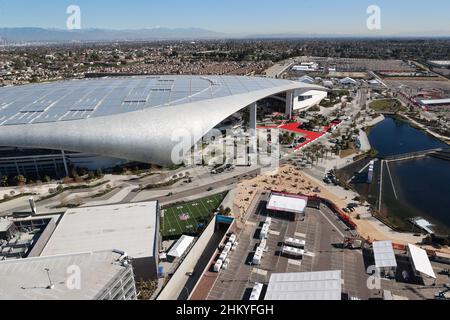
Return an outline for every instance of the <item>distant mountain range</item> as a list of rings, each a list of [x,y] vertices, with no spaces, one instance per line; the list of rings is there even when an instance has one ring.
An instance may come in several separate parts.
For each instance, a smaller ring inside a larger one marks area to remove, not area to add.
[[[0,39],[9,43],[28,42],[73,42],[96,41],[145,41],[168,40],[195,40],[218,39],[278,39],[283,38],[287,39],[304,38],[368,38],[386,37],[395,38],[403,37],[407,38],[418,37],[450,37],[450,32],[444,31],[427,32],[394,34],[390,35],[375,34],[307,34],[295,33],[273,34],[229,34],[217,32],[199,28],[164,28],[160,27],[143,29],[129,30],[93,29],[70,30],[58,29],[32,28],[25,27],[23,28],[0,28]]]
[[[27,28],[0,28],[0,38],[9,42],[53,42],[88,41],[124,41],[155,40],[208,39],[225,38],[225,34],[220,33],[198,28],[155,28],[131,30],[117,30],[95,29],[68,30],[60,29]]]

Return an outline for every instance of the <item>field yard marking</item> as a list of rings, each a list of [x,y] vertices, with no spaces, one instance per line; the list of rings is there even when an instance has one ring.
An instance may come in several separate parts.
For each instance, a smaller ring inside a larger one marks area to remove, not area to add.
[[[206,211],[210,211],[212,210],[208,210],[208,208],[203,204],[203,200],[202,203],[202,204]]]
[[[163,230],[164,228],[165,233],[169,234],[168,235],[172,233],[171,231],[173,228],[171,223],[170,222],[172,214],[172,208],[169,208],[165,210],[164,219],[166,223],[165,224]],[[166,224],[168,224],[168,230]]]
[[[170,223],[171,227],[171,229],[174,229],[174,231],[169,233],[173,234],[172,235],[176,234],[178,229],[177,228],[176,213],[174,208],[171,208],[171,212],[169,220],[170,221],[174,223]],[[178,228],[180,227],[178,224]]]
[[[192,220],[192,218],[195,222],[195,226],[193,227],[198,227],[199,224],[195,217],[195,213],[194,215],[193,210],[191,210],[191,206],[188,206],[188,207],[190,214],[191,215],[189,220]]]
[[[178,207],[176,210],[177,210],[177,211],[174,216],[176,222],[180,228],[181,235],[183,232],[184,234],[184,232],[186,228],[186,224],[184,222],[184,227],[180,224],[185,221],[181,221],[180,219],[180,215],[184,212],[179,211]]]
[[[200,205],[202,202],[202,200],[200,200],[197,202],[197,206],[194,206],[193,209],[195,208],[196,214],[194,214],[195,219],[196,217],[196,221],[198,224],[197,218],[199,218],[199,220],[204,218],[200,209],[199,210]]]
[[[218,208],[225,195],[224,193],[220,193],[211,196],[177,205],[165,209],[164,222],[164,227],[163,229],[166,236],[177,235],[177,233],[182,234],[188,230],[188,225],[192,225],[193,228],[195,222],[198,226],[198,220],[207,219],[210,213]],[[180,220],[180,214],[189,214],[189,219],[185,221]],[[201,207],[202,207],[206,210],[203,214]],[[173,228],[175,232],[170,232]]]

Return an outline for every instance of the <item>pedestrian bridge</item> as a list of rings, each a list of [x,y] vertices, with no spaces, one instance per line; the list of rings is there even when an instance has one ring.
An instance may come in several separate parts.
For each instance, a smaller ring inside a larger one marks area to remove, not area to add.
[[[389,162],[401,161],[410,160],[417,158],[421,158],[427,156],[436,156],[436,157],[445,159],[450,160],[450,148],[439,148],[435,149],[432,149],[420,151],[418,152],[408,153],[397,155],[379,158],[382,160]]]

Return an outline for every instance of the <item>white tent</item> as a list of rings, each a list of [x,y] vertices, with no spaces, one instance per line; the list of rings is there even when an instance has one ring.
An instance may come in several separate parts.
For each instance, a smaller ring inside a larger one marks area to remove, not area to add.
[[[306,75],[304,76],[299,78],[298,81],[309,84],[312,84],[316,81],[311,77]]]
[[[374,255],[375,259],[375,264],[377,268],[393,268],[397,267],[397,261],[396,263],[395,253],[393,248],[392,241],[375,241],[373,244]]]
[[[273,192],[270,197],[267,207],[268,210],[283,211],[293,213],[300,214],[304,213],[307,205],[308,198],[300,196],[277,193]]]
[[[272,274],[269,283],[265,297],[265,300],[341,300],[342,285],[341,270],[337,270],[335,271],[309,272]]]
[[[195,239],[196,238],[184,235],[173,245],[173,246],[167,255],[172,257],[179,258],[183,256],[187,249],[188,249]]]
[[[341,80],[340,81],[341,84],[346,85],[353,85],[357,84],[357,81],[349,77],[347,77]]]
[[[433,269],[426,251],[420,248],[410,244],[408,244],[408,250],[412,263],[414,270],[418,272],[431,278],[436,279],[436,276]]]

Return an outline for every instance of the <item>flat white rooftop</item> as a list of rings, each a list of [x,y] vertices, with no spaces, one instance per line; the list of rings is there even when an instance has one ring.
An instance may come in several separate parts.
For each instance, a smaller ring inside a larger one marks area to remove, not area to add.
[[[137,258],[154,256],[155,237],[158,231],[157,227],[158,202],[149,202],[103,206],[72,209],[67,211],[64,215],[43,251],[41,256],[48,256],[93,251],[98,251],[115,249],[126,251],[128,255],[133,258]]]
[[[395,253],[393,248],[392,241],[373,241],[373,247],[375,260],[375,264],[377,268],[392,268],[397,267],[397,261],[396,263]]]
[[[428,256],[425,250],[411,244],[408,244],[408,251],[410,255],[411,260],[415,270],[429,277],[436,279],[436,275],[435,274]]]
[[[112,251],[80,253],[78,254],[47,257],[42,257],[13,260],[0,262],[0,300],[92,300],[97,298],[106,289],[108,284],[120,274],[125,271],[125,267],[121,265],[118,261],[121,255]],[[67,284],[69,277],[74,273],[68,273],[70,266],[77,266],[81,273],[79,290],[72,290]],[[52,279],[53,289],[46,289],[50,285],[46,269],[49,269],[50,278]]]
[[[342,288],[341,270],[337,270],[335,271],[312,272],[294,273],[286,273],[272,274],[269,283],[266,295],[265,296],[265,300],[319,300],[323,301],[332,300],[341,300]]]
[[[306,197],[279,193],[272,193],[270,197],[269,201],[267,205],[267,209],[271,210],[288,212],[295,213],[304,213],[307,203],[308,199]]]

